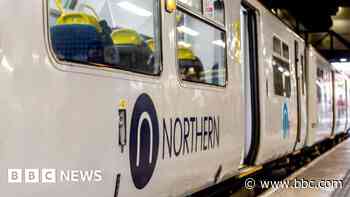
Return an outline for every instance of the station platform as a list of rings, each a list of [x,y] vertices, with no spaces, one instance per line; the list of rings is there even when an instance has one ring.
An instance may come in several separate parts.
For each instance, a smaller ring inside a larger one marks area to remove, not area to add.
[[[296,197],[294,196],[303,197],[343,197],[350,196],[350,139],[348,139],[343,142],[310,163],[293,174],[285,180],[289,183],[289,187],[283,186],[269,189],[260,196],[277,197]]]

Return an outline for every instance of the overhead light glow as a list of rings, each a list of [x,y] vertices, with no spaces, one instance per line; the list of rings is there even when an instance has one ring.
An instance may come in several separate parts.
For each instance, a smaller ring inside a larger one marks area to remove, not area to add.
[[[179,26],[181,27],[177,27],[177,30],[180,32],[193,36],[198,36],[199,34],[198,32],[190,28],[183,26]]]
[[[278,70],[283,73],[284,71],[284,69],[280,66],[279,65]]]
[[[191,7],[192,7],[192,1],[190,0],[178,0],[181,2]]]
[[[211,43],[220,47],[225,48],[226,46],[225,42],[221,40],[216,40]]]
[[[126,1],[124,1],[117,4],[117,5],[122,8],[136,15],[138,15],[144,17],[149,17],[153,15],[152,12],[149,11],[134,4]]]
[[[11,73],[14,71],[14,68],[10,66],[9,62],[8,62],[6,57],[3,57],[2,61],[1,62],[2,66],[8,71]]]
[[[331,64],[336,68],[336,69],[341,71],[349,75],[350,75],[350,62],[335,62]]]
[[[342,58],[341,57],[340,62],[347,62],[348,61],[347,58]]]

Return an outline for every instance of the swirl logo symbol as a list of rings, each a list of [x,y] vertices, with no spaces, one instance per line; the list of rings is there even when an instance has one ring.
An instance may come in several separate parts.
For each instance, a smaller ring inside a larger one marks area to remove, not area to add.
[[[252,190],[256,187],[256,183],[254,179],[253,178],[249,178],[245,180],[245,188],[248,190]]]
[[[146,94],[140,95],[135,104],[132,116],[130,132],[130,148],[129,152],[130,166],[132,178],[134,184],[137,189],[142,189],[148,184],[152,177],[155,169],[158,157],[159,145],[159,130],[158,119],[155,107],[150,97]]]

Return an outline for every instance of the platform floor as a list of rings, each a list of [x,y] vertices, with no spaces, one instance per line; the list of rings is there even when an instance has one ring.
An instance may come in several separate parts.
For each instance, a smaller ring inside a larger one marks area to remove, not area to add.
[[[279,189],[270,189],[261,196],[278,197],[343,197],[350,196],[350,138],[335,147],[333,149],[321,156],[305,167],[301,169],[286,179],[292,187],[284,188],[279,187]],[[304,180],[313,180],[315,184],[315,187],[319,186],[316,184],[322,184],[322,188],[300,188],[302,178]],[[328,186],[324,187],[326,183]],[[298,188],[293,187],[297,186]]]

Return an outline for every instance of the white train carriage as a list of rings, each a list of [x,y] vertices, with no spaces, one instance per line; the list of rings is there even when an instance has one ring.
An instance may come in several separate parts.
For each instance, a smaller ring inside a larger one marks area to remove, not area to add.
[[[311,46],[308,46],[308,64],[307,68],[308,88],[308,125],[308,145],[312,145],[328,138],[332,138],[335,135],[347,131],[350,127],[349,123],[350,117],[349,109],[350,99],[349,78],[344,74],[339,72]]]
[[[236,1],[218,1],[207,6],[206,13],[202,12],[200,4],[189,4],[178,2],[177,12],[166,12],[165,1],[155,0],[135,1],[131,0],[27,1],[5,1],[0,2],[2,10],[0,19],[1,105],[0,114],[3,118],[1,126],[1,174],[7,175],[7,169],[56,169],[57,174],[64,170],[102,170],[102,181],[82,181],[80,176],[78,182],[62,180],[58,174],[56,184],[25,184],[24,174],[22,183],[8,184],[6,179],[1,178],[2,195],[10,197],[38,196],[178,196],[193,192],[238,173],[244,141],[243,93],[241,87],[241,66],[234,61],[234,30],[231,24],[240,19],[240,3]]]
[[[306,146],[307,134],[306,109],[311,110],[310,103],[315,93],[307,93],[305,86],[305,42],[257,2],[250,0],[244,2],[225,0],[208,1],[198,0],[143,0],[56,0],[26,1],[2,0],[0,18],[0,86],[2,90],[0,97],[1,134],[0,139],[0,174],[7,174],[9,169],[17,169],[17,182],[10,184],[11,172],[8,180],[1,178],[2,194],[9,197],[41,196],[183,196],[217,183],[240,173],[240,167],[264,164]],[[36,169],[40,177],[35,184],[27,184],[27,174],[22,169]],[[71,178],[70,170],[93,171],[92,180],[87,180],[80,174]],[[343,116],[345,112],[337,108],[339,112],[338,131],[344,131],[345,125]],[[55,183],[47,183],[47,169],[56,170]],[[343,87],[343,81],[336,87]]]

